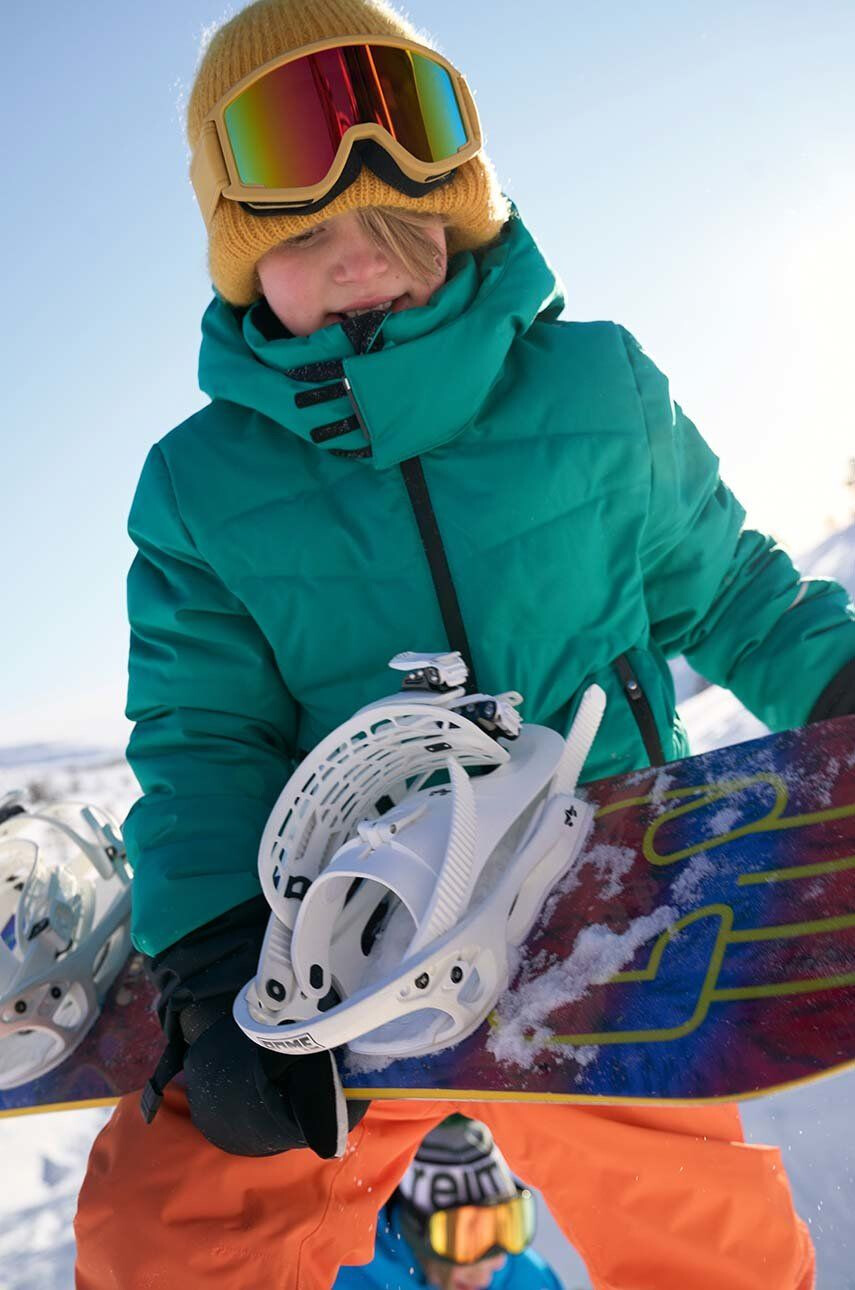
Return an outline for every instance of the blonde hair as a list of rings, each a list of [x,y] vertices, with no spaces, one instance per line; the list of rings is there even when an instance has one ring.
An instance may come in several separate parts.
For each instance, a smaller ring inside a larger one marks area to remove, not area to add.
[[[449,226],[449,218],[433,213],[378,207],[358,208],[355,213],[365,231],[385,252],[421,282],[428,283],[436,277],[440,253],[435,242],[426,231],[426,225],[440,223],[444,230]],[[255,275],[255,294],[260,297],[263,293],[256,266]],[[301,235],[297,234],[295,238],[285,241],[298,240]]]
[[[426,231],[426,225],[440,222],[445,229],[449,221],[442,216],[432,213],[380,207],[365,207],[357,210],[356,214],[364,229],[384,251],[420,281],[427,283],[437,276],[437,264],[439,253],[435,242]]]

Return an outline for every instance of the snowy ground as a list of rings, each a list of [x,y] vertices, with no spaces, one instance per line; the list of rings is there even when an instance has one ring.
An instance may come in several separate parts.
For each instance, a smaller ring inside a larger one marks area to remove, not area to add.
[[[71,1224],[89,1145],[109,1112],[96,1110],[0,1119],[0,1290],[72,1290],[74,1251]],[[855,1189],[855,1071],[807,1087],[749,1103],[743,1108],[747,1134],[752,1141],[780,1144],[801,1215],[809,1222],[818,1251],[818,1290],[855,1290],[855,1223],[851,1214]],[[121,754],[107,750],[78,750],[69,746],[41,745],[28,748],[0,749],[0,794],[12,787],[26,788],[30,799],[72,797],[107,806],[121,819],[135,797],[135,782]],[[755,737],[765,729],[727,693],[710,686],[696,693],[686,675],[688,697],[680,708],[695,752]],[[542,1205],[537,1246],[563,1278],[568,1290],[587,1290],[590,1284],[581,1263]],[[855,530],[855,526],[830,539],[801,563],[812,572],[836,577],[855,591]]]

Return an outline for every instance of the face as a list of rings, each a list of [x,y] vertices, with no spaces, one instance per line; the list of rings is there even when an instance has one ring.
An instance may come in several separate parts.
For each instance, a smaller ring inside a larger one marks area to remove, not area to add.
[[[437,1287],[437,1290],[487,1290],[493,1277],[504,1265],[507,1257],[503,1254],[498,1254],[469,1265],[452,1265],[438,1261],[427,1261],[424,1266],[425,1276],[431,1286]]]
[[[346,312],[392,303],[392,312],[426,304],[433,292],[445,281],[447,266],[445,232],[439,217],[425,224],[424,231],[437,248],[436,273],[428,283],[417,279],[400,262],[390,259],[363,227],[356,212],[345,212],[272,249],[259,262],[257,268],[263,293],[272,311],[293,335],[303,336],[341,321]]]

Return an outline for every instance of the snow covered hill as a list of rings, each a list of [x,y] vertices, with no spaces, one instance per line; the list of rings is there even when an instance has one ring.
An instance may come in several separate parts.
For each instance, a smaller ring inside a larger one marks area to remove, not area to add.
[[[19,1117],[0,1121],[0,1144],[4,1165],[0,1178],[0,1287],[4,1290],[70,1290],[73,1285],[74,1244],[72,1226],[77,1196],[91,1143],[110,1113],[108,1108]]]
[[[74,1250],[71,1224],[89,1145],[110,1112],[95,1110],[0,1119],[0,1148],[4,1165],[0,1178],[0,1290],[72,1290]],[[855,1193],[855,1124],[851,1109],[855,1096],[854,1073],[750,1103],[743,1108],[747,1134],[752,1141],[779,1143],[792,1182],[799,1211],[810,1224],[818,1252],[820,1290],[855,1290],[855,1225],[852,1218],[852,1198]],[[102,804],[122,819],[136,796],[136,782],[120,752],[42,745],[25,749],[0,749],[0,794],[13,787],[26,788],[31,801],[70,797]],[[689,699],[680,709],[695,751],[752,738],[764,728],[729,695],[712,687]],[[589,1283],[582,1263],[541,1204],[537,1246],[564,1279],[568,1290],[588,1290]],[[845,581],[852,581],[855,528],[846,531],[846,544],[824,543],[829,561],[840,559],[834,571]]]
[[[804,573],[812,577],[830,578],[842,584],[855,597],[855,522],[847,527],[832,534],[821,543],[812,548],[797,560],[798,567]]]

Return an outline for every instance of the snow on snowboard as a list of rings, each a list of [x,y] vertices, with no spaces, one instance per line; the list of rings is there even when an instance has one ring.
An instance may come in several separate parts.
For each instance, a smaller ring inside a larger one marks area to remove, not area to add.
[[[846,717],[583,786],[578,792],[595,808],[595,822],[579,857],[551,894],[518,956],[511,985],[478,1030],[449,1049],[400,1061],[342,1055],[342,1074],[349,1097],[681,1102],[742,1098],[816,1078],[855,1061],[855,717]],[[108,1103],[145,1084],[164,1045],[140,956],[132,953],[110,988],[98,1018],[67,1058],[39,1078],[0,1088],[0,1114]],[[39,1015],[22,1018],[22,1001],[6,994],[0,1010],[0,1047],[22,1042],[41,1025]],[[16,1069],[0,1048],[0,1072]]]

